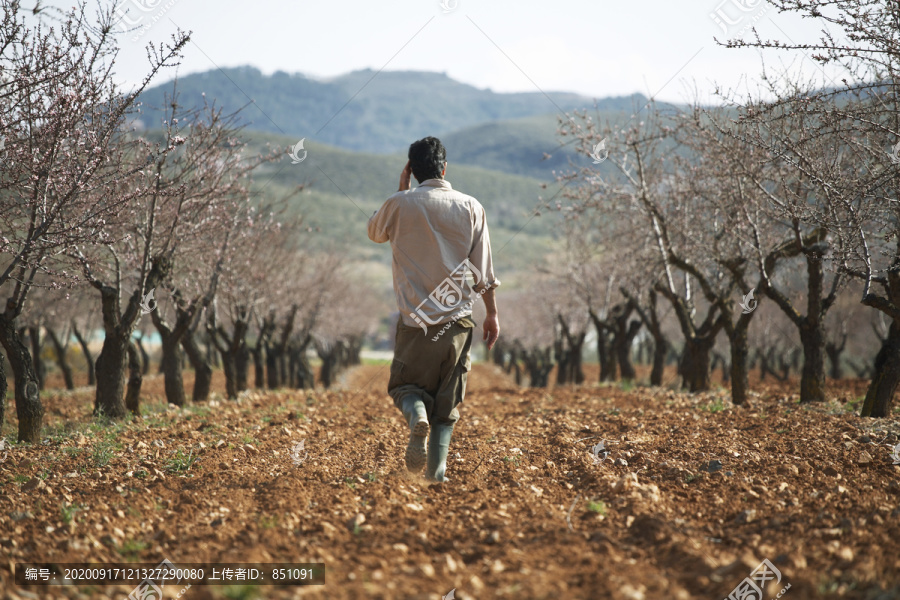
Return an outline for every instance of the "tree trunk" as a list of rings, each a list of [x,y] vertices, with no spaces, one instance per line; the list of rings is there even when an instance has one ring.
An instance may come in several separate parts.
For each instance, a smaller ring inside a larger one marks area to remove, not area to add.
[[[164,376],[164,385],[167,403],[180,407],[185,406],[185,398],[182,368],[183,355],[179,338],[169,333],[162,338],[160,367]]]
[[[265,389],[265,367],[263,359],[263,350],[258,341],[256,347],[250,351],[253,360],[254,368],[254,385],[255,389],[261,390]]]
[[[67,390],[73,390],[75,387],[71,368],[67,360],[68,339],[64,345],[53,328],[45,327],[54,349],[57,359],[57,363],[63,375],[65,384]]]
[[[653,363],[650,378],[650,384],[653,386],[661,386],[662,384],[667,353],[667,344],[665,339],[658,339],[654,335]]]
[[[230,399],[236,399],[238,391],[237,386],[234,360],[234,356],[230,353],[223,353],[221,355],[222,365],[226,380],[226,396]]]
[[[595,327],[597,338],[597,350],[600,367],[599,382],[615,381],[617,369],[616,357],[611,346],[609,338],[607,334],[608,329],[605,323],[591,310],[589,310],[589,315]]]
[[[167,402],[181,408],[187,403],[184,389],[183,372],[187,365],[184,348],[189,349],[194,356],[189,360],[195,367],[195,389],[205,400],[209,392],[209,380],[203,378],[211,377],[211,373],[206,373],[203,365],[193,339],[193,332],[199,324],[199,318],[208,303],[199,298],[186,302],[179,291],[175,290],[172,295],[175,302],[175,322],[170,326],[160,311],[151,312],[151,319],[161,339],[161,349],[160,370],[164,376],[164,383]]]
[[[150,358],[142,342],[143,336],[142,336],[134,340],[137,349],[139,352],[141,357],[142,371],[142,375],[148,375],[150,371]],[[163,372],[162,371],[161,367],[159,372]]]
[[[297,389],[301,387],[298,381],[300,376],[299,365],[300,356],[295,344],[291,344],[288,349],[288,371],[287,384],[289,388]]]
[[[874,362],[874,372],[860,414],[861,416],[882,418],[890,416],[894,396],[900,382],[900,324],[895,319],[891,324],[887,337],[883,342]]]
[[[249,359],[249,352],[243,338],[235,356],[235,382],[238,393],[248,389]]]
[[[140,394],[142,385],[143,371],[142,365],[140,360],[136,342],[132,342],[127,345],[128,370],[129,374],[127,384],[125,399],[125,405],[128,411],[136,416],[140,416]]]
[[[313,371],[307,357],[307,350],[308,346],[311,341],[311,336],[307,335],[302,342],[290,344],[288,348],[290,361],[291,385],[298,389],[313,389],[315,386],[315,379]]]
[[[658,282],[654,289],[668,299],[675,312],[685,340],[678,371],[682,378],[682,386],[688,388],[690,392],[707,391],[710,387],[710,353],[719,331],[725,324],[727,317],[720,312],[720,308],[716,303],[710,306],[706,316],[698,328],[693,321],[693,305],[689,298],[684,299]]]
[[[657,292],[651,289],[648,294],[648,307],[646,311],[629,292],[623,286],[620,290],[638,314],[642,322],[652,337],[653,343],[653,365],[650,377],[650,384],[654,386],[662,385],[664,370],[670,346],[663,332],[657,309]]]
[[[617,367],[614,355],[611,350],[605,327],[601,326],[597,328],[597,346],[598,358],[600,365],[599,381],[602,382],[616,380]]]
[[[561,314],[557,314],[558,319],[561,329],[561,335],[557,341],[557,351],[560,359],[558,363],[557,384],[572,383],[578,386],[584,382],[584,375],[582,367],[582,349],[587,332],[573,335],[567,323]]]
[[[5,358],[3,354],[0,354],[0,431],[5,423],[6,404],[7,382],[5,367]]]
[[[749,355],[748,336],[749,320],[746,320],[744,326],[740,319],[730,335],[730,354],[731,358],[730,377],[732,403],[736,405],[742,405],[748,400],[749,384],[749,371],[748,367]]]
[[[652,364],[653,350],[653,344],[652,333],[650,337],[645,337],[641,345],[641,364],[647,365]]]
[[[213,356],[218,353],[213,343],[209,332],[205,332],[201,337],[201,341],[204,345],[206,356],[206,360],[209,365],[215,369],[220,367],[218,360],[218,356]],[[200,335],[201,331],[197,333]]]
[[[622,380],[634,380],[636,377],[636,372],[632,364],[631,355],[632,344],[634,339],[641,327],[641,321],[633,320],[626,328],[627,319],[627,315],[622,319],[617,319],[616,325],[615,346],[616,355]]]
[[[514,379],[517,386],[522,386],[522,370],[519,364],[516,351],[514,349],[510,355],[510,364],[514,373]]]
[[[34,326],[28,327],[28,333],[31,345],[31,353],[33,361],[35,374],[37,378],[37,382],[40,390],[45,390],[46,372],[46,366],[41,355],[42,347],[40,333],[40,327]]]
[[[830,363],[830,377],[833,379],[841,379],[843,376],[843,371],[841,363],[841,356],[845,347],[845,344],[838,345],[834,343],[826,343],[825,350]]]
[[[556,377],[556,385],[560,386],[568,384],[570,381],[570,357],[568,351],[563,351],[556,354],[556,364],[557,368]]]
[[[800,329],[801,342],[803,347],[804,359],[802,370],[800,399],[800,403],[819,402],[825,401],[825,381],[824,360],[825,338],[823,328],[814,324]]]
[[[768,375],[776,375],[772,367],[769,353],[771,349],[769,348],[765,349],[761,348],[757,350],[757,355],[759,359],[760,367],[760,381],[763,382]]]
[[[322,362],[320,373],[320,382],[326,389],[330,388],[333,383],[335,375],[337,359],[336,344],[330,346],[320,345],[317,341],[316,346],[317,353]]]
[[[133,292],[124,311],[120,311],[119,300],[120,290],[96,281],[92,282],[101,295],[101,305],[105,337],[102,349],[96,363],[97,384],[94,415],[102,414],[113,419],[123,418],[127,413],[124,401],[125,375],[127,352],[137,320],[141,315],[139,308],[141,299],[149,290],[153,289],[167,276],[170,266],[169,260],[163,256],[154,260],[151,268],[142,286]]]
[[[274,344],[266,344],[265,350],[267,373],[267,385],[270,390],[278,389],[281,385],[282,378],[279,372],[279,362],[277,358],[277,351]]]
[[[546,388],[548,384],[549,375],[552,370],[554,365],[552,359],[552,348],[549,347],[542,351],[538,348],[534,348],[529,351],[522,350],[523,361],[529,374],[529,386],[533,388]]]
[[[81,347],[84,358],[85,358],[88,377],[88,385],[91,386],[96,385],[95,364],[93,357],[91,356],[87,340],[80,332],[76,326],[74,319],[72,322],[72,328],[73,334]]]
[[[300,389],[315,389],[315,378],[314,373],[304,350],[300,355],[297,362],[296,387]]]
[[[632,344],[634,339],[641,327],[642,321],[636,320],[629,322],[629,318],[636,305],[633,299],[623,291],[628,301],[615,305],[610,311],[607,323],[611,324],[609,328],[613,334],[612,347],[613,355],[618,365],[621,378],[627,380],[633,380],[637,377],[632,363],[631,354]]]
[[[101,414],[114,419],[122,418],[127,414],[123,398],[125,390],[125,369],[129,339],[118,332],[108,332],[96,362],[96,370],[97,384],[94,415]]]
[[[570,359],[570,352],[565,349],[564,350],[562,338],[558,338],[554,343],[554,354],[556,361],[557,368],[556,377],[556,385],[561,386],[567,384],[569,380],[570,371],[569,367]]]
[[[191,332],[187,332],[181,339],[182,346],[195,373],[194,385],[192,395],[192,401],[195,403],[208,401],[211,388],[211,381],[213,372],[212,368],[205,358],[194,336]]]
[[[570,349],[571,354],[570,363],[571,374],[575,384],[579,385],[583,384],[585,378],[582,366],[582,349],[586,334],[583,333],[576,337],[574,344]]]
[[[18,442],[39,443],[44,411],[40,398],[37,377],[34,371],[34,362],[14,325],[14,318],[10,317],[8,313],[0,313],[0,343],[4,347],[14,378],[14,393],[18,423]]]
[[[283,387],[289,385],[289,375],[288,358],[286,348],[281,348],[277,345],[274,345],[272,349],[273,353],[274,353],[273,362],[275,366],[274,370],[276,375],[275,380],[277,383],[277,387]]]
[[[153,312],[150,317],[161,339],[161,354],[159,368],[164,377],[164,387],[167,404],[183,407],[185,403],[185,397],[182,372],[183,354],[181,347],[181,340],[187,329],[187,324],[180,322],[180,316],[177,316],[175,325],[170,327],[159,312]],[[185,313],[185,320],[189,318]],[[135,341],[135,346],[139,342]]]
[[[683,387],[687,387],[691,393],[710,390],[710,351],[714,342],[714,338],[700,338],[686,339],[680,366],[680,370],[683,380]]]
[[[276,316],[275,311],[271,311],[263,321],[257,346],[266,346],[267,382],[269,389],[275,389],[291,385],[294,378],[293,370],[289,365],[290,361],[289,346],[295,324],[296,316],[299,310],[299,305],[292,305],[278,338],[274,339],[274,333],[276,326]]]
[[[236,399],[238,393],[246,389],[247,380],[248,352],[246,346],[246,337],[248,326],[249,311],[244,307],[238,307],[239,317],[235,319],[233,323],[234,330],[230,338],[223,328],[215,325],[215,316],[214,312],[210,315],[211,322],[207,327],[207,332],[211,336],[221,356],[224,371],[226,378],[226,393],[229,399]]]
[[[221,367],[221,360],[220,353],[214,343],[211,335],[207,334],[205,338],[206,356],[207,354],[206,361],[213,369]]]
[[[720,357],[721,377],[723,385],[730,385],[731,375],[731,364],[726,360],[724,355],[719,355]]]
[[[348,365],[361,365],[361,351],[363,343],[362,338],[354,337],[350,339],[348,349]]]

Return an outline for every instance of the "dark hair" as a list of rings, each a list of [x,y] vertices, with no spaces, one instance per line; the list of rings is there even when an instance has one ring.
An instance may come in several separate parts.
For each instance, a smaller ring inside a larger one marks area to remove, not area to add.
[[[430,136],[414,142],[410,145],[408,155],[413,175],[419,183],[429,179],[441,179],[445,164],[446,151],[439,139]]]

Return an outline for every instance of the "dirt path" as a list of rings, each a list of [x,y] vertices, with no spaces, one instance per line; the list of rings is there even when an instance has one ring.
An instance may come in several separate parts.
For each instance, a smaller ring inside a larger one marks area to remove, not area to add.
[[[518,389],[493,366],[476,366],[453,442],[447,484],[433,486],[404,472],[402,458],[406,440],[399,415],[383,392],[388,368],[365,365],[349,373],[341,391],[249,393],[240,402],[166,411],[151,402],[163,393],[158,375],[144,380],[153,411],[141,420],[114,426],[89,425],[90,390],[52,396],[47,402],[51,436],[36,448],[14,446],[0,465],[0,574],[3,597],[125,597],[133,588],[14,587],[9,581],[11,562],[160,562],[326,562],[326,585],[299,588],[194,586],[183,598],[439,598],[455,587],[455,598],[509,598],[724,599],[766,558],[782,577],[768,582],[764,598],[773,598],[789,584],[784,598],[900,598],[900,470],[888,456],[900,430],[899,420],[862,420],[834,405],[803,408],[783,389],[771,388],[748,409],[731,408],[723,391],[691,396],[661,389],[592,386],[544,391]],[[303,439],[308,457],[295,468],[289,451]],[[597,464],[590,448],[604,438],[611,453]],[[846,384],[845,400],[858,398],[860,382]]]

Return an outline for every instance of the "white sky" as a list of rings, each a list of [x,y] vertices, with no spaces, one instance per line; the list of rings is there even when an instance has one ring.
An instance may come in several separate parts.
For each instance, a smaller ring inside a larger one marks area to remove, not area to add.
[[[147,68],[145,44],[167,40],[177,27],[194,32],[178,73],[183,74],[229,66],[254,65],[267,74],[279,70],[326,78],[362,68],[443,72],[456,80],[496,91],[573,91],[595,98],[638,92],[671,101],[690,100],[696,94],[702,102],[712,102],[716,82],[725,87],[755,88],[764,56],[754,50],[730,50],[717,46],[713,37],[726,38],[710,13],[738,22],[728,31],[735,33],[755,19],[763,35],[793,41],[814,41],[822,24],[777,12],[762,0],[643,0],[639,1],[557,0],[542,3],[534,0],[443,0],[454,9],[443,13],[440,0],[292,0],[118,0],[120,7],[152,26],[135,41],[138,32],[123,33],[116,74],[126,85],[138,81]],[[768,65],[786,64],[809,75],[821,75],[820,69],[802,54],[766,53]],[[68,7],[72,0],[53,0],[47,4]],[[155,82],[161,83],[175,75],[171,70]],[[739,5],[755,7],[742,14]]]

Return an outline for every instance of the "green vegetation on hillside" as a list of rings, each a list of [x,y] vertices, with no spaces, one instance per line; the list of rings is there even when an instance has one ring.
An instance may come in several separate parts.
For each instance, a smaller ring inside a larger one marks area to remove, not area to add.
[[[481,123],[593,107],[593,101],[577,94],[557,92],[497,93],[457,82],[443,74],[424,72],[358,71],[327,81],[321,81],[279,71],[268,77],[253,67],[239,67],[186,75],[178,79],[178,102],[187,108],[202,106],[205,100],[213,101],[228,114],[245,106],[242,118],[251,129],[300,138],[353,150],[385,153],[401,151],[413,140],[429,135],[442,135]],[[149,89],[139,98],[143,103],[142,123],[149,128],[157,128],[163,116],[157,109],[169,105],[165,97],[171,94],[174,85],[170,82]],[[611,110],[630,110],[634,101],[627,97],[601,100],[601,108]]]

